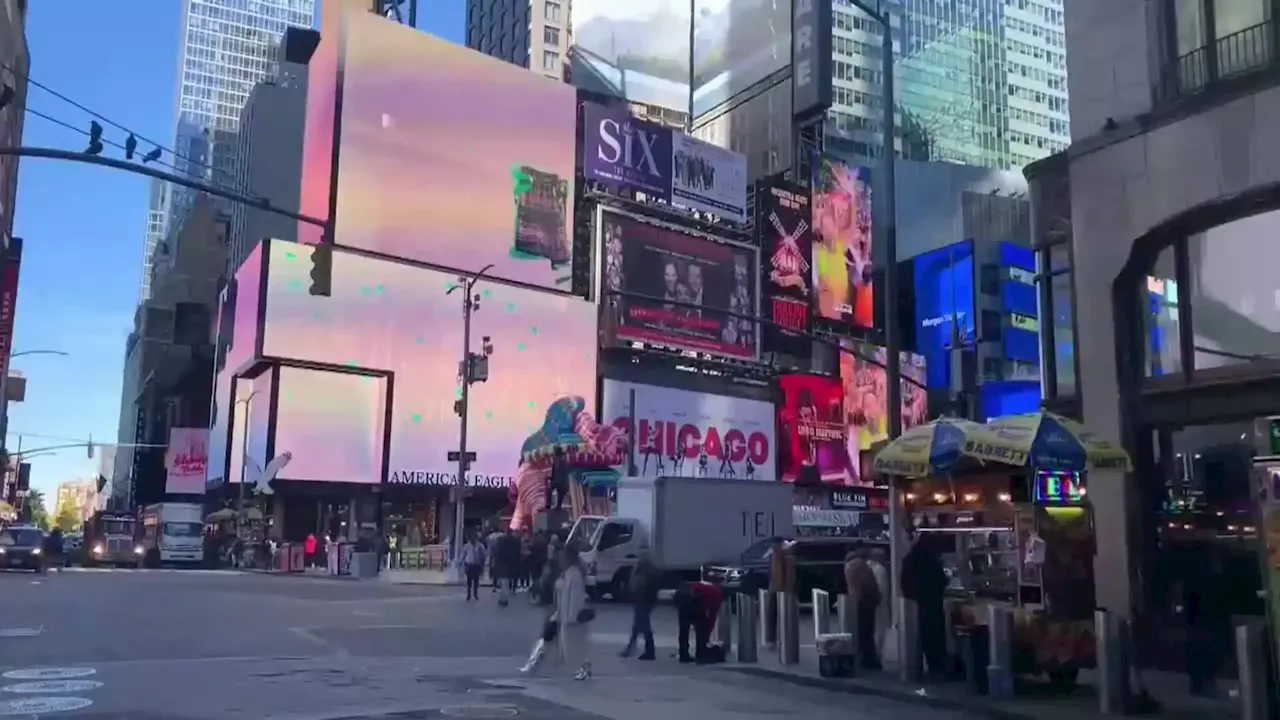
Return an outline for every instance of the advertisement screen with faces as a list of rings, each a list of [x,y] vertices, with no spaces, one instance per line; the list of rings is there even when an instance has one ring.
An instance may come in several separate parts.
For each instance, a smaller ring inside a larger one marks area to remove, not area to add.
[[[308,246],[272,241],[269,254],[264,333],[264,355],[390,374],[393,379],[388,482],[456,483],[456,463],[447,461],[448,452],[458,450],[460,424],[453,405],[462,392],[457,378],[463,343],[462,295],[452,289],[458,280],[455,275],[337,251],[334,255],[332,297],[314,297],[308,293],[312,249]],[[487,380],[470,387],[468,449],[478,455],[471,469],[473,478],[499,482],[514,475],[523,441],[541,427],[550,403],[566,395],[582,396],[588,408],[595,407],[597,327],[595,304],[559,294],[482,281],[474,288],[480,302],[472,322],[472,353],[491,346]],[[330,412],[298,413],[295,422],[328,425],[295,431],[277,429],[277,448],[284,449],[279,433],[296,438],[331,437],[344,432],[363,433],[368,404],[355,396]],[[286,448],[296,457],[282,477],[292,474],[301,454],[326,452],[299,439],[299,446]],[[326,392],[317,379],[313,392]]]
[[[257,334],[257,327],[264,244],[254,249],[237,270],[234,281],[223,293],[220,301],[217,336],[217,361],[211,416],[211,428],[208,447],[209,459],[205,486],[216,485],[229,480],[238,481],[240,464],[228,462],[228,454],[232,448],[229,436],[231,407],[235,399],[232,395],[232,378],[242,365],[254,357]]]
[[[273,455],[290,452],[294,458],[279,473],[278,478],[290,480],[379,483],[382,473],[387,383],[385,377],[283,366],[279,370],[279,390]]]

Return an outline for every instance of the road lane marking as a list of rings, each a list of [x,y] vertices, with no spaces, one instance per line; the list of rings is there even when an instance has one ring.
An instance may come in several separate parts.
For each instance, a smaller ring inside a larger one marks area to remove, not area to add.
[[[36,637],[44,632],[43,625],[38,627],[16,628],[6,628],[0,629],[0,638]]]
[[[102,687],[102,682],[90,680],[52,680],[48,681],[42,681],[24,682],[2,687],[4,692],[23,694],[47,694],[77,692],[84,692]]]
[[[37,698],[22,698],[0,701],[0,716],[21,716],[36,717],[51,713],[66,712],[78,710],[88,707],[93,704],[92,700],[85,698],[60,696]]]
[[[35,681],[52,680],[63,680],[87,677],[96,674],[97,670],[91,667],[45,667],[41,668],[28,668],[11,670],[3,673],[4,678],[14,680],[31,680]]]
[[[291,627],[287,629],[292,633],[306,641],[311,643],[337,657],[349,657],[350,653],[344,648],[321,637],[305,627]]]

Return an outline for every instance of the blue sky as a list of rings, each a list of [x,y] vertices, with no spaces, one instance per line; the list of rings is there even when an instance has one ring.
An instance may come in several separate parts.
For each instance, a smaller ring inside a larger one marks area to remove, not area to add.
[[[25,238],[13,351],[62,350],[69,356],[35,355],[14,359],[13,367],[28,377],[27,402],[11,406],[8,447],[29,449],[85,440],[114,442],[119,422],[124,346],[137,301],[148,197],[148,179],[105,168],[47,160],[23,160],[20,169],[15,235]],[[172,139],[181,2],[83,2],[70,14],[63,3],[30,2],[27,35],[32,58],[31,78],[141,135],[169,145]],[[32,458],[32,485],[50,494],[61,481],[91,476],[97,466],[82,448]],[[454,42],[463,42],[465,0],[419,0],[419,27]],[[28,113],[22,144],[73,150],[84,148],[85,136]],[[33,85],[27,107],[77,127],[88,128],[90,116]],[[123,142],[122,134],[108,127],[107,138]]]

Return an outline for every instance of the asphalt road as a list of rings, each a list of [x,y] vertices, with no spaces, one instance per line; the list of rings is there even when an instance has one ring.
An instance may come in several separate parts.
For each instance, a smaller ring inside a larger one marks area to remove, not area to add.
[[[501,609],[490,595],[478,603],[464,603],[459,589],[226,572],[121,570],[0,575],[0,717],[61,717],[101,720],[185,720],[235,718],[306,720],[385,718],[408,720],[434,717],[643,720],[661,717],[713,720],[754,717],[811,718],[837,711],[850,720],[867,720],[946,715],[888,701],[811,690],[718,669],[682,666],[669,657],[674,647],[674,619],[669,609],[657,614],[659,661],[646,663],[618,658],[629,620],[627,608],[602,605],[594,625],[596,676],[591,682],[574,682],[566,669],[551,667],[530,678],[517,673],[540,625],[540,613],[520,599]]]

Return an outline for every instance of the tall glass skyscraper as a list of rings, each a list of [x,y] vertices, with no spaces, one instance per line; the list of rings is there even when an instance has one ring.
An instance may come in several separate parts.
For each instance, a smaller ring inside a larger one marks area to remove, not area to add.
[[[316,0],[184,0],[182,19],[173,149],[180,157],[175,161],[178,171],[212,184],[234,186],[236,135],[240,113],[255,84],[269,75],[274,51],[287,27],[294,26],[308,28],[315,27]],[[158,181],[152,187],[144,251],[141,296],[150,297],[149,277],[153,253],[190,204],[190,192]]]
[[[885,0],[893,23],[900,152],[908,158],[945,161],[999,169],[1016,169],[1069,145],[1067,75],[1065,55],[1063,0]],[[881,27],[850,4],[835,1],[833,105],[827,147],[867,158],[881,155]]]

